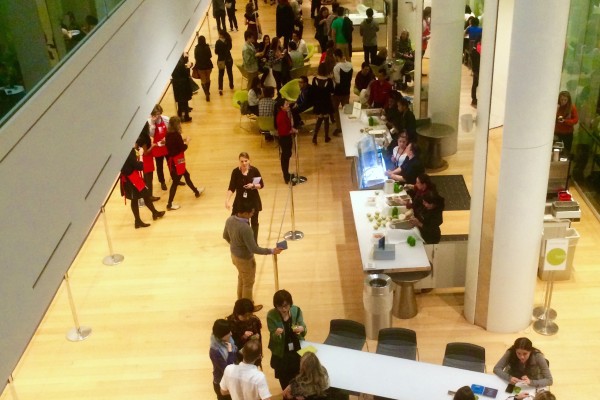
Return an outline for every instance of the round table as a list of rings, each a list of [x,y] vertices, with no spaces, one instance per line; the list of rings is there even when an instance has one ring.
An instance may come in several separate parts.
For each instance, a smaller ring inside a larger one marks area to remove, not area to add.
[[[455,129],[448,125],[437,123],[431,123],[431,124],[420,127],[417,130],[418,135],[424,138],[428,143],[428,157],[425,165],[427,169],[439,171],[447,168],[448,166],[447,162],[441,157],[441,140],[444,138],[449,137],[455,133]]]

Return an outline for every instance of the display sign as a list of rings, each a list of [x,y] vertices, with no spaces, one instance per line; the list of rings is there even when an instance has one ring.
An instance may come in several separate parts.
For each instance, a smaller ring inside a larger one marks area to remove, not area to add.
[[[362,106],[360,102],[356,101],[353,104],[353,108],[352,115],[356,118],[360,118],[361,114]]]
[[[567,262],[568,239],[564,238],[546,239],[546,248],[544,260],[544,271],[561,271],[566,270]]]

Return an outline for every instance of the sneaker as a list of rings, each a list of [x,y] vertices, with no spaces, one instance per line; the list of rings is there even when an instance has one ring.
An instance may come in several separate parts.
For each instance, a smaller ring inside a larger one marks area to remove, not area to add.
[[[138,207],[144,207],[145,205],[144,199],[140,199],[142,198],[138,199]]]
[[[161,182],[161,189],[166,191],[168,189],[166,184],[165,182]]]
[[[180,205],[176,204],[171,204],[173,205],[167,206],[167,210],[171,211],[180,209]]]
[[[205,191],[205,188],[203,187],[197,188],[197,191],[195,193],[195,197],[198,198],[202,195],[201,194]]]

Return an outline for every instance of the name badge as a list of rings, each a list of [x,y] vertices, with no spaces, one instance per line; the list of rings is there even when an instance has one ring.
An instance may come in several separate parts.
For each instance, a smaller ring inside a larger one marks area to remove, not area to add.
[[[248,193],[245,191],[244,190],[243,197],[243,198],[247,198],[248,197]]]

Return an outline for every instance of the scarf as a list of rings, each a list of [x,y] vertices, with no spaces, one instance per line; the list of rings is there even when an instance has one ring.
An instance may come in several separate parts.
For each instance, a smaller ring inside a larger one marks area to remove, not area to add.
[[[221,340],[217,338],[213,335],[211,335],[210,340],[210,348],[218,350],[219,352],[226,361],[228,357],[228,352],[227,347]],[[237,348],[232,338],[230,337],[229,341],[232,345],[233,352],[234,352],[238,349]]]

